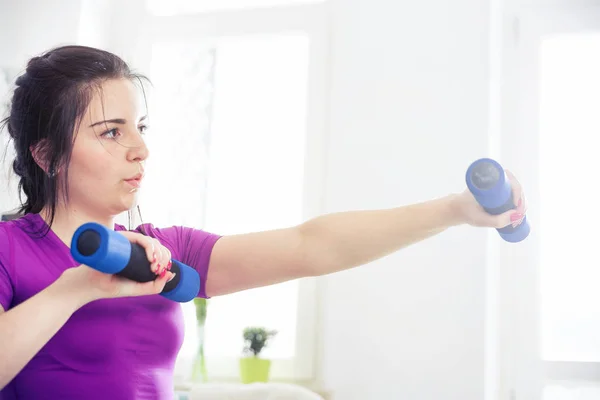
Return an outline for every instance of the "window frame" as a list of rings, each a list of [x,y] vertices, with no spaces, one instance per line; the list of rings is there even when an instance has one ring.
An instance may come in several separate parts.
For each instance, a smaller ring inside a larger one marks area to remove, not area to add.
[[[325,208],[324,201],[326,170],[329,77],[330,5],[328,1],[260,8],[165,16],[152,16],[147,11],[145,0],[132,0],[115,9],[111,19],[112,23],[107,31],[107,41],[109,48],[130,62],[134,69],[143,73],[150,70],[152,44],[158,40],[197,39],[206,42],[224,37],[298,32],[307,33],[310,42],[307,101],[306,143],[303,191],[303,216],[305,220],[322,214]],[[272,359],[271,380],[315,383],[318,373],[318,361],[320,357],[320,343],[318,336],[321,314],[320,306],[321,284],[319,278],[304,278],[299,280],[299,293],[297,313],[296,348],[296,357],[289,359]],[[239,358],[207,359],[210,381],[225,381],[239,379]]]

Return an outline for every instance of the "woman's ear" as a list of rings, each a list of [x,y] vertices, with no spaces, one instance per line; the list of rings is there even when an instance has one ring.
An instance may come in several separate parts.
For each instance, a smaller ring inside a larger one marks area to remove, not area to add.
[[[49,156],[47,145],[47,139],[43,139],[38,142],[30,147],[29,149],[35,162],[46,174],[50,174],[49,167],[49,159],[48,154]]]

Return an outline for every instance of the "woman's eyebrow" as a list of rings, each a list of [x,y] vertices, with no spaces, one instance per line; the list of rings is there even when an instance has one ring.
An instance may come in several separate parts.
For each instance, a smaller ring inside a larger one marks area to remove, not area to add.
[[[91,127],[89,128],[99,125],[103,124],[112,123],[123,125],[127,124],[127,119],[117,118],[115,119],[110,119],[96,122],[89,126]],[[140,118],[139,122],[140,122],[144,121],[147,117],[148,116],[144,116]]]
[[[128,122],[124,119],[119,118],[115,119],[110,119],[102,121],[97,122],[90,125],[90,128],[95,126],[97,125],[109,123],[114,123],[123,125],[127,123]]]

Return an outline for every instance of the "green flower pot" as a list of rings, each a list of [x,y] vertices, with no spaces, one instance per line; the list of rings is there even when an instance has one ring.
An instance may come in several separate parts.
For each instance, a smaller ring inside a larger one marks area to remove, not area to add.
[[[264,359],[257,357],[246,357],[240,359],[240,372],[241,382],[246,384],[256,382],[267,382],[269,378],[271,364],[271,360]]]

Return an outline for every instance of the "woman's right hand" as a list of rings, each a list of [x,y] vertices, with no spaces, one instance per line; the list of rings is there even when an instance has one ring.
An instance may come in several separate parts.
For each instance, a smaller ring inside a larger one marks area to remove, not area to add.
[[[59,279],[66,290],[75,291],[78,298],[82,299],[84,304],[99,299],[108,298],[142,296],[161,293],[164,287],[174,276],[170,269],[171,254],[158,240],[135,232],[121,232],[132,242],[140,245],[145,249],[150,265],[151,270],[157,275],[157,279],[149,282],[140,283],[123,277],[98,271],[86,265],[82,265],[67,269]]]

